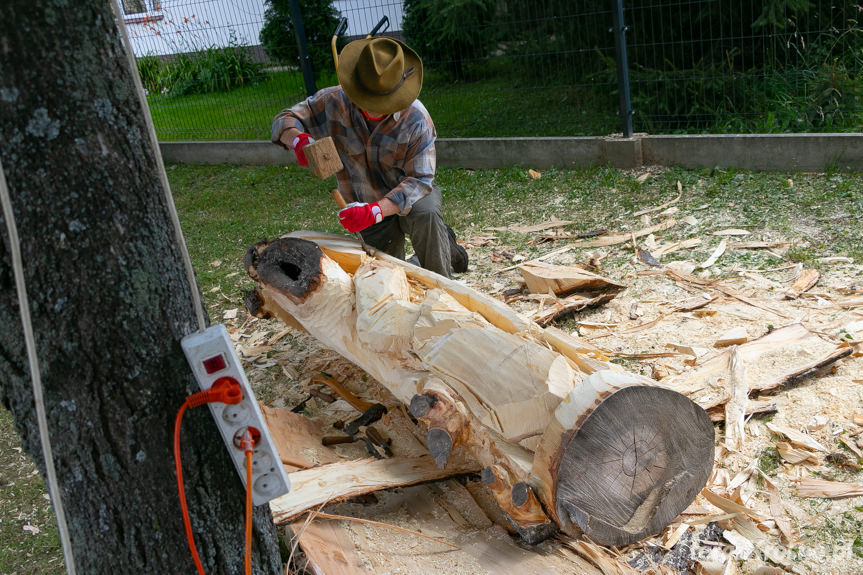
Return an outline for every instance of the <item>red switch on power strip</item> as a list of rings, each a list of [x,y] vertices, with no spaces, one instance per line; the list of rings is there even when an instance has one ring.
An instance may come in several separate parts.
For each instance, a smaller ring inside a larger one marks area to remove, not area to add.
[[[220,371],[226,368],[227,366],[226,360],[222,354],[220,354],[209,358],[202,361],[205,370],[207,374],[212,374],[216,372]]]

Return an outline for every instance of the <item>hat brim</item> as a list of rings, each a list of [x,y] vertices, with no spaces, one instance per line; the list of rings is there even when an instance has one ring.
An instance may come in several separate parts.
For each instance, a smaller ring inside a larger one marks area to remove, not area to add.
[[[356,69],[359,58],[365,46],[376,38],[368,38],[351,42],[344,47],[338,58],[337,74],[340,85],[350,100],[360,108],[370,113],[378,115],[388,115],[407,108],[418,97],[422,86],[423,72],[421,59],[414,51],[401,41],[390,38],[401,46],[404,54],[406,70],[413,66],[414,70],[404,81],[395,92],[385,95],[376,94],[366,89],[356,76]]]

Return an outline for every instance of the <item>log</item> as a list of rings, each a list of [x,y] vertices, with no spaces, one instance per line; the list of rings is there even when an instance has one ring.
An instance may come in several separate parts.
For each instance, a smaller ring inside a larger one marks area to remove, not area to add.
[[[483,469],[482,477],[507,520],[526,542],[537,543],[559,529],[570,535],[585,533],[598,542],[611,545],[629,544],[659,531],[690,504],[704,485],[713,465],[713,427],[707,414],[685,396],[598,359],[595,349],[557,330],[542,330],[499,302],[431,272],[383,256],[367,257],[353,241],[318,236],[314,241],[294,236],[257,244],[246,253],[246,267],[257,283],[255,300],[262,302],[258,309],[277,310],[278,317],[290,317],[321,342],[358,365],[395,395],[427,429],[426,444],[437,466],[445,466],[454,450],[465,453]]]

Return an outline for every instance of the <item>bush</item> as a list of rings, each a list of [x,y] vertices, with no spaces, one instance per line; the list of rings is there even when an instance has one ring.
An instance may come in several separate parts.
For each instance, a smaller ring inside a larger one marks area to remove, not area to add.
[[[331,4],[331,0],[299,0],[307,46],[313,69],[318,78],[325,71],[334,69],[331,47],[331,39],[341,16],[340,12]],[[260,40],[268,57],[274,61],[296,66],[300,66],[300,56],[295,34],[295,28],[290,13],[288,0],[267,0],[267,8],[264,15],[265,23],[260,33]]]
[[[252,60],[242,48],[237,46],[231,46],[224,48],[208,48],[193,55],[181,54],[177,60],[167,67],[164,83],[172,95],[185,95],[195,93],[204,93],[223,90],[228,90],[258,81],[261,76],[261,66]]]
[[[141,57],[137,61],[137,68],[144,88],[150,93],[157,93],[161,91],[163,87],[162,81],[165,65],[161,59],[153,55],[149,55]]]
[[[446,72],[458,79],[465,75],[467,63],[485,58],[495,39],[491,26],[497,4],[495,0],[405,0],[404,6],[403,32],[407,43],[423,58],[424,66]]]
[[[184,95],[229,90],[233,88],[255,83],[262,78],[261,65],[251,59],[243,47],[233,45],[233,39],[230,46],[223,48],[210,47],[192,54],[179,54],[173,61],[165,62],[154,56],[146,56],[138,59],[138,69],[145,89],[150,93],[168,93],[172,95]]]

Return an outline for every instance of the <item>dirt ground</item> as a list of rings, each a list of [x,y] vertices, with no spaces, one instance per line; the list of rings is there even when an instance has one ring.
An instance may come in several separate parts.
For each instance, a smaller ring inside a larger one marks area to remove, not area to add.
[[[636,260],[632,242],[593,249],[572,249],[544,261],[555,266],[600,264],[593,270],[627,287],[610,302],[557,321],[556,325],[605,351],[609,360],[671,386],[729,348],[714,345],[729,330],[743,330],[749,342],[784,326],[801,323],[829,349],[849,342],[854,353],[824,368],[812,371],[769,393],[752,393],[749,399],[762,399],[776,407],[769,413],[746,417],[741,448],[726,449],[724,423],[716,423],[715,469],[707,487],[712,492],[747,508],[751,513],[729,512],[700,495],[689,509],[660,534],[623,549],[600,550],[611,566],[596,558],[589,561],[600,573],[807,573],[849,575],[863,572],[863,387],[863,266],[842,258],[820,261],[818,283],[794,300],[784,295],[804,270],[782,258],[782,247],[771,247],[776,265],[750,268],[729,249],[710,265],[686,247],[665,255],[655,266]],[[275,321],[256,320],[240,310],[224,319],[231,324],[248,373],[263,404],[292,408],[306,400],[303,413],[327,427],[356,413],[345,403],[309,398],[311,376],[326,369],[365,397],[388,400],[387,392],[368,380],[368,376],[310,338]],[[476,290],[503,299],[528,318],[548,310],[549,303],[525,293],[519,269],[500,272],[520,261],[493,233],[481,232],[464,239],[471,256],[471,270],[456,278]],[[424,526],[403,502],[412,492],[396,490],[378,496],[379,508],[345,504],[340,509],[420,531]],[[677,304],[716,290],[673,280],[666,272],[667,267],[703,280],[716,280],[741,298],[724,294],[697,311],[674,311]],[[857,484],[857,496],[844,498],[800,497],[797,482],[810,478]],[[460,554],[435,553],[426,573],[486,573],[489,566]],[[520,550],[556,558],[576,572],[588,554],[560,538],[533,549],[516,544]],[[748,370],[779,368],[812,361],[816,351],[791,348],[766,355]],[[454,535],[462,545],[479,537],[509,537],[498,524],[470,519],[470,529]],[[408,533],[376,531],[379,543],[385,536],[386,548],[413,549],[427,545]],[[412,572],[378,557],[366,548],[366,566],[378,573]],[[358,549],[373,538],[367,525],[344,523]],[[824,449],[804,447],[775,430],[787,428],[800,432]],[[639,238],[638,246],[653,251],[662,241],[661,232]],[[346,458],[366,456],[362,446],[340,446],[337,451]],[[471,478],[463,478],[460,484],[475,494]],[[447,491],[453,485],[442,481],[436,489]],[[782,534],[785,516],[791,521]],[[549,243],[548,253],[560,247]]]

